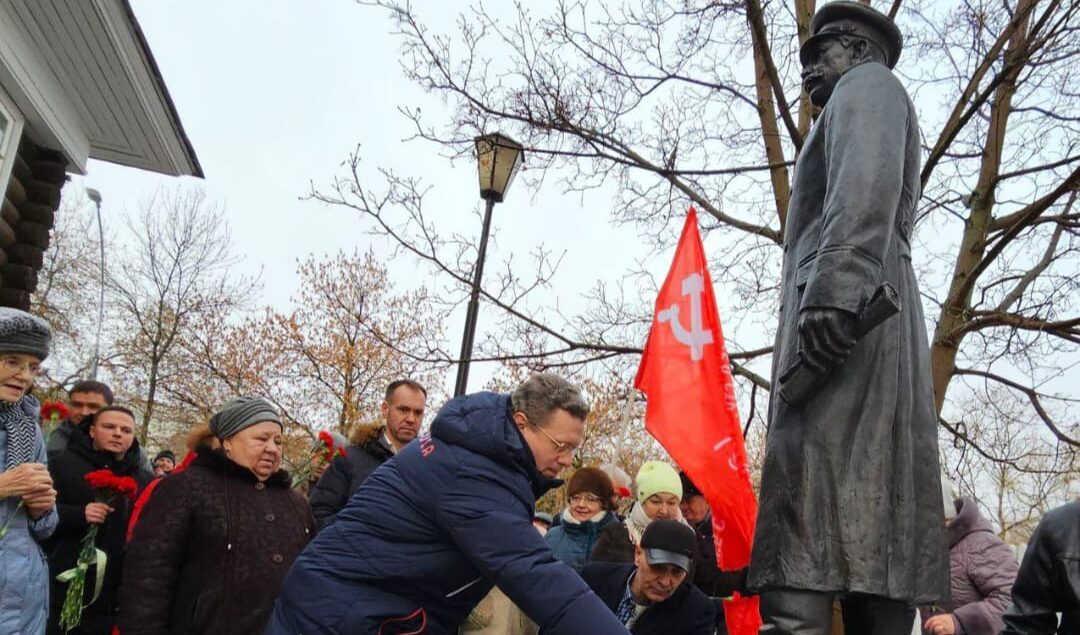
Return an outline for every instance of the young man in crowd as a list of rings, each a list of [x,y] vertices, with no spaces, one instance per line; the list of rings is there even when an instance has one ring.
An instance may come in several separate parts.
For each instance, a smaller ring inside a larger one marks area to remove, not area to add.
[[[311,491],[309,499],[319,529],[326,526],[345,505],[360,486],[373,471],[417,436],[423,420],[427,396],[426,390],[420,383],[407,379],[393,381],[387,388],[381,410],[384,420],[383,425],[361,426],[352,432],[351,444],[346,450],[346,456],[335,458]]]
[[[572,463],[573,453],[582,442],[588,407],[577,388],[557,375],[537,374],[524,381],[512,394],[477,393],[452,399],[437,415],[428,434],[407,445],[372,474],[332,522],[320,532],[292,566],[284,582],[267,635],[379,633],[415,633],[451,635],[496,584],[546,635],[627,635],[627,631],[573,570],[557,560],[533,526],[535,500],[560,483],[555,477]]]
[[[104,383],[92,380],[82,380],[73,385],[69,390],[67,405],[69,412],[69,418],[64,421],[50,434],[47,445],[48,455],[50,459],[55,457],[66,450],[73,432],[80,426],[87,417],[91,417],[102,409],[113,404],[114,396],[112,389]]]
[[[581,571],[583,579],[633,635],[712,635],[714,631],[715,610],[712,602],[687,579],[697,540],[694,531],[680,521],[659,518],[648,525],[635,549],[635,563],[592,562]]]

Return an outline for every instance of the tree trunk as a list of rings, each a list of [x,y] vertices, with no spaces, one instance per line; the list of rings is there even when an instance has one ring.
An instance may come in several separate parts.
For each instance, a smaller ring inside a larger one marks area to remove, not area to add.
[[[996,180],[999,174],[1005,137],[1018,75],[1023,65],[1018,62],[1027,54],[1027,34],[1030,17],[1029,7],[1037,0],[1023,0],[1016,11],[1026,13],[1009,42],[1005,55],[1006,73],[996,91],[991,108],[987,139],[982,152],[982,162],[977,184],[971,196],[970,211],[964,230],[948,294],[943,305],[931,345],[931,362],[936,411],[940,415],[946,393],[955,369],[956,358],[963,337],[959,329],[966,323],[976,285],[969,279],[985,254],[988,235],[993,223],[994,195]]]

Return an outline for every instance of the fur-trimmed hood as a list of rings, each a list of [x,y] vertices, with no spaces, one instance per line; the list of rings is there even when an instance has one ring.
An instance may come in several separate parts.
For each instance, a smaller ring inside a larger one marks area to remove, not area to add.
[[[349,440],[350,444],[361,447],[367,446],[370,442],[377,441],[384,433],[387,427],[383,424],[368,424],[354,427],[350,435]]]

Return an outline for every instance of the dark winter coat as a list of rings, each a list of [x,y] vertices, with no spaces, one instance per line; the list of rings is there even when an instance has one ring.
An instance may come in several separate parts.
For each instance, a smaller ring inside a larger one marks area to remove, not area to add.
[[[544,537],[556,557],[579,573],[590,560],[592,552],[597,543],[601,532],[609,525],[617,522],[615,515],[608,511],[600,521],[591,521],[578,522],[561,517],[561,524],[550,529]]]
[[[1012,590],[1012,604],[1006,611],[1003,618],[1005,625],[1002,635],[1049,635],[1055,632],[1059,635],[1074,635],[1080,632],[1080,500],[1052,510],[1046,514],[1030,540]],[[1061,623],[1057,625],[1057,613],[1061,613]]]
[[[385,426],[366,426],[357,430],[352,437],[352,444],[347,448],[345,457],[335,457],[310,493],[309,500],[319,529],[325,527],[346,504],[360,486],[376,468],[394,455],[384,435]]]
[[[220,453],[204,446],[197,449],[198,456],[184,472],[164,478],[144,507],[128,547],[121,590],[119,623],[122,635],[257,635],[263,632],[287,569],[314,533],[314,522],[306,498],[291,489],[289,474],[281,469],[264,482]]]
[[[686,579],[676,590],[670,598],[649,608],[639,617],[630,630],[634,635],[712,635],[714,631],[715,614],[712,602]],[[614,614],[624,596],[630,576],[637,568],[632,564],[592,562],[582,572],[583,579]]]
[[[75,567],[83,538],[89,528],[85,515],[85,507],[96,500],[94,493],[84,477],[92,471],[107,469],[117,476],[133,477],[141,491],[152,479],[152,473],[142,469],[139,460],[139,448],[137,439],[122,459],[116,460],[112,454],[94,449],[88,431],[88,426],[84,424],[71,435],[66,450],[51,459],[48,466],[57,492],[57,507],[59,522],[56,531],[44,546],[49,565],[51,601],[47,632],[58,635],[63,632],[59,626],[60,613],[68,585],[55,580],[59,573]],[[106,553],[107,559],[101,595],[84,610],[80,626],[71,632],[89,635],[108,635],[114,626],[118,607],[118,594],[123,566],[126,528],[133,505],[132,500],[125,497],[118,497],[106,503],[115,509],[98,528],[94,546]],[[90,566],[83,603],[91,601],[97,573],[96,566]]]
[[[635,549],[624,520],[624,522],[610,523],[603,528],[591,556],[591,560],[595,561],[621,563],[630,563],[634,561]]]
[[[948,571],[938,459],[937,429],[925,324],[911,256],[910,237],[920,189],[920,138],[915,109],[900,83],[886,66],[872,62],[853,67],[840,78],[830,99],[808,135],[796,163],[784,238],[780,317],[773,357],[773,392],[749,582],[752,588],[786,588],[832,592],[858,592],[915,603],[937,603],[948,596]],[[880,284],[890,282],[900,296],[902,310],[860,339],[842,364],[834,369],[806,403],[792,407],[777,394],[780,373],[798,359],[800,313],[809,308],[837,309],[856,316]]]
[[[535,499],[561,482],[543,477],[537,470],[530,448],[511,418],[507,395],[480,393],[454,399],[444,406],[433,422],[431,432],[406,446],[368,478],[331,525],[322,530],[291,568],[266,635],[416,633],[439,635],[454,633],[473,607],[496,585],[549,635],[625,635],[626,631],[571,569],[557,560],[532,524]]]
[[[958,514],[948,525],[947,536],[950,548],[951,599],[934,610],[922,609],[923,621],[934,613],[951,613],[958,626],[957,633],[969,635],[998,635],[1003,627],[1001,616],[1009,604],[1012,586],[1019,566],[1012,551],[994,532],[988,521],[980,514],[976,503],[965,496],[955,502]]]
[[[696,572],[692,581],[705,595],[721,598],[731,597],[736,590],[744,595],[748,593],[746,586],[748,569],[746,567],[736,570],[720,570],[717,564],[711,514],[702,521],[694,526],[697,542],[697,548],[701,559],[695,560]]]

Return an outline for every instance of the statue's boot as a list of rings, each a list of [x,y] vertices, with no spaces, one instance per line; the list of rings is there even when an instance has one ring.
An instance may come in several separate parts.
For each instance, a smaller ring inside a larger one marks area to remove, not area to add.
[[[832,611],[833,595],[825,593],[810,591],[783,589],[765,591],[760,594],[760,611],[763,621],[763,625],[759,632],[763,635],[830,635],[832,620]]]
[[[760,635],[831,635],[833,594],[796,590],[772,590],[761,593],[760,609],[763,624]],[[874,596],[857,595],[847,597],[841,602],[846,635],[911,635],[916,610],[904,603]]]
[[[915,609],[905,603],[875,596],[861,595],[847,598],[842,602],[842,608],[846,635],[911,635],[915,617]]]

